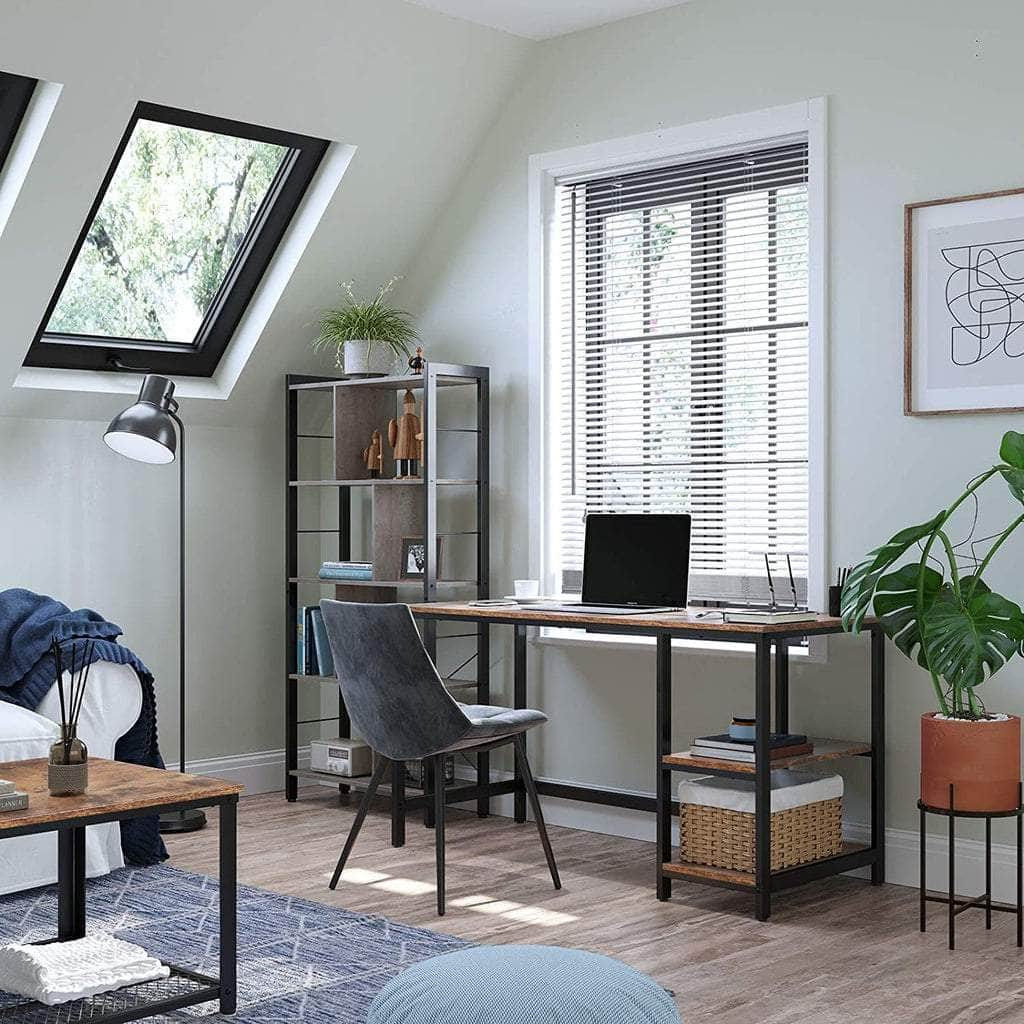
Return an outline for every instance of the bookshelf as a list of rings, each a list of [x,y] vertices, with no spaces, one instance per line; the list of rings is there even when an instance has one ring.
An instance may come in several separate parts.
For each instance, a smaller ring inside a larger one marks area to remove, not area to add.
[[[324,598],[370,602],[434,602],[439,596],[466,599],[489,597],[489,372],[487,367],[427,362],[422,374],[360,379],[286,375],[286,559],[285,790],[287,801],[297,800],[299,779],[335,782],[346,792],[348,780],[298,767],[302,728],[336,721],[338,736],[349,736],[352,727],[339,692],[336,716],[300,717],[304,688],[337,686],[335,678],[298,673],[296,627],[299,610]],[[485,622],[453,634],[440,633],[436,622],[420,625],[425,645],[444,675],[444,648],[456,650],[460,678],[449,680],[462,699],[489,704],[489,630]],[[415,396],[424,440],[418,477],[396,478],[396,466],[387,438],[388,421],[399,417],[406,390]],[[374,563],[371,580],[324,581],[317,576],[321,560],[355,558]],[[406,799],[404,771],[397,765],[389,787],[393,814],[393,842],[404,840],[404,810],[427,804],[423,797]],[[401,566],[402,539],[424,538],[425,562],[423,577],[405,578]],[[372,479],[361,454],[376,429],[384,440],[380,476]],[[489,781],[489,754],[476,754],[476,787]],[[477,797],[478,813],[489,812],[488,797]]]

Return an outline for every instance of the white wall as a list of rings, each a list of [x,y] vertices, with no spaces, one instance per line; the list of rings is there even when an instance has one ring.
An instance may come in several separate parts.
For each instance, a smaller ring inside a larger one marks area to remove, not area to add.
[[[12,389],[12,382],[135,103],[142,99],[302,132],[357,146],[356,154],[229,400],[183,402],[181,414],[189,428],[189,584],[190,756],[196,759],[283,747],[284,561],[283,373],[333,371],[332,362],[308,352],[318,311],[338,299],[338,282],[352,278],[368,290],[403,270],[507,93],[530,43],[394,0],[216,0],[153,4],[122,0],[87,5],[68,0],[5,0],[0,11],[0,68],[62,84],[60,98],[0,241],[0,586],[26,586],[102,612],[125,627],[126,639],[158,677],[163,752],[173,761],[177,751],[176,467],[136,466],[114,456],[101,443],[102,428],[126,402],[123,397]]]
[[[541,152],[822,96],[830,100],[830,343],[829,540],[831,564],[850,563],[901,527],[927,518],[961,492],[963,482],[994,461],[1002,431],[1022,425],[1020,416],[1000,415],[907,419],[902,416],[902,207],[906,202],[1024,185],[1024,134],[1014,129],[1020,100],[1019,41],[1024,33],[1024,7],[1010,0],[967,5],[951,0],[866,0],[850,4],[815,0],[697,0],[689,4],[543,44],[417,259],[404,298],[423,313],[427,333],[448,339],[431,354],[471,359],[492,365],[494,434],[492,458],[495,592],[500,593],[529,565],[528,526],[538,510],[525,455],[527,412],[527,158]],[[547,646],[534,650],[534,692],[553,720],[536,738],[539,771],[548,777],[651,791],[654,780],[653,653]],[[828,664],[799,666],[793,682],[794,728],[821,734],[866,738],[867,639],[842,637],[830,643]],[[752,664],[742,656],[686,654],[675,657],[676,736],[679,748],[701,731],[721,728],[723,716],[750,710]],[[890,656],[888,773],[890,825],[915,827],[918,716],[933,707],[927,680],[892,648]],[[1019,662],[984,689],[990,707],[1020,712],[1024,666]],[[847,814],[866,822],[864,764],[847,772],[853,790]],[[996,582],[1011,588],[1020,580],[1022,546],[1008,544]],[[998,485],[994,490],[995,518],[1007,517],[1009,506]]]

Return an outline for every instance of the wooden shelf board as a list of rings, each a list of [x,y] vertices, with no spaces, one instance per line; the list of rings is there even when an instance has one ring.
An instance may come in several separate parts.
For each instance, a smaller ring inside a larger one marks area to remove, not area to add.
[[[313,390],[330,391],[336,388],[365,388],[373,390],[399,390],[423,388],[424,375],[407,375],[402,376],[366,378],[338,378],[327,381],[296,384],[289,385],[289,390],[298,391],[308,391]],[[438,376],[438,387],[464,386],[476,383],[477,377],[468,377]]]
[[[290,577],[287,583],[316,583],[326,586],[365,587],[381,587],[392,588],[414,586],[423,587],[423,579],[378,580],[321,579],[317,577]],[[479,581],[470,579],[440,579],[435,582],[439,585],[468,585],[477,586]]]
[[[370,486],[421,486],[424,482],[422,478],[357,478],[353,479],[309,480],[288,481],[290,487],[347,487]],[[478,480],[465,478],[441,478],[435,482],[440,486],[474,486],[478,485]]]
[[[345,776],[334,773],[320,771],[312,769],[301,769],[289,769],[289,775],[301,778],[309,778],[319,780],[335,782],[342,784],[349,784],[358,780],[371,778],[369,774],[354,776]]]
[[[662,864],[662,872],[668,875],[697,881],[706,880],[733,885],[740,887],[753,888],[757,885],[754,873],[687,862],[674,861]],[[844,841],[839,854],[834,857],[829,857],[799,865],[801,868],[813,864],[824,863],[867,849],[867,844]],[[790,867],[773,871],[772,875],[781,875],[796,868]]]
[[[815,748],[813,753],[778,759],[771,762],[772,769],[793,768],[801,765],[847,757],[871,755],[871,744],[810,737]],[[662,759],[666,766],[698,770],[739,772],[753,775],[755,771],[755,764],[751,762],[735,761],[722,758],[696,757],[687,752],[668,754]]]
[[[296,673],[292,673],[287,676],[291,680],[314,682],[332,683],[336,684],[338,681],[336,676],[329,676],[305,674]]]

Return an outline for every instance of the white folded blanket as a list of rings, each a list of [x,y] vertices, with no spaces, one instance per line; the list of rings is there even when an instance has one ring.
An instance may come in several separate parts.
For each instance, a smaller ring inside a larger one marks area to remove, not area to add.
[[[168,977],[170,969],[150,956],[141,947],[118,939],[106,933],[96,932],[81,939],[38,945],[9,944],[0,947],[0,989],[49,1005],[53,1005],[90,996],[135,984]]]

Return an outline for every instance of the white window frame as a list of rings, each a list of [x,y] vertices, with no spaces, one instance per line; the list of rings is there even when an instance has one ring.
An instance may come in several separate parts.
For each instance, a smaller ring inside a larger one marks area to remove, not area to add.
[[[549,361],[557,351],[556,325],[551,310],[554,274],[555,193],[558,179],[572,175],[599,175],[658,166],[700,157],[716,157],[758,146],[806,140],[808,145],[809,283],[808,306],[809,407],[808,466],[808,604],[819,609],[826,608],[828,579],[827,488],[828,401],[827,376],[827,103],[824,97],[530,156],[529,163],[528,200],[528,272],[529,478],[532,503],[529,520],[529,559],[531,576],[540,579],[542,592],[551,592],[556,583],[553,569],[556,525],[547,521],[548,497],[552,492],[555,460],[548,455],[548,426],[555,418],[547,382]],[[543,630],[539,641],[572,644],[624,644],[623,639],[561,630]],[[811,660],[824,660],[827,650],[826,641],[812,641],[807,650]],[[719,651],[734,646],[679,641],[689,647]],[[737,650],[749,651],[749,645],[735,645]]]

